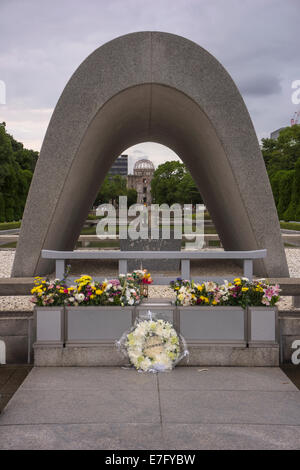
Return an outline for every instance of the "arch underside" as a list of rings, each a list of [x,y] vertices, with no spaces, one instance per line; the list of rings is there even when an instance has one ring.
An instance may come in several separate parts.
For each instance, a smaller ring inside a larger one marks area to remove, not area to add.
[[[267,248],[268,254],[265,260],[256,262],[255,269],[257,274],[265,276],[288,276],[288,270],[276,211],[268,179],[254,130],[246,108],[232,80],[216,60],[198,46],[182,38],[162,33],[136,33],[113,41],[94,52],[79,68],[66,87],[50,122],[28,197],[13,269],[14,276],[27,276],[49,273],[52,268],[47,260],[40,259],[41,249],[72,250],[101,183],[115,158],[127,148],[140,142],[151,141],[165,145],[172,149],[186,164],[199,188],[214,222],[225,250],[247,250]],[[124,83],[103,83],[107,67],[113,73],[114,53],[118,56],[120,71],[123,75]],[[181,61],[186,66],[178,73],[172,66],[172,52],[178,58],[178,48],[192,56],[193,62],[197,59],[199,70],[188,66],[188,59],[181,55]],[[126,69],[130,75],[133,63],[143,77],[126,78]],[[132,56],[140,58],[141,65],[137,65]],[[158,60],[163,71],[154,69]],[[123,51],[124,42],[132,46]],[[101,71],[100,85],[96,78]],[[146,48],[142,57],[140,47]],[[132,51],[133,43],[138,50]]]

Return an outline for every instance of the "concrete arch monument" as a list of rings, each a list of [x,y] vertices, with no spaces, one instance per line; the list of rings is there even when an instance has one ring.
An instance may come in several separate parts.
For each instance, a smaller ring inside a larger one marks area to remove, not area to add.
[[[254,129],[244,101],[229,74],[213,56],[196,44],[179,36],[158,32],[139,32],[117,38],[94,51],[78,68],[67,84],[56,106],[45,137],[27,200],[13,270],[13,276],[29,276],[48,273],[52,267],[47,260],[41,259],[41,249],[71,250],[77,241],[82,225],[93,202],[101,182],[116,156],[132,145],[145,141],[159,142],[173,149],[187,165],[200,189],[226,250],[250,250],[268,248],[268,257],[256,264],[256,273],[269,276],[289,276],[276,210],[270,186]]]

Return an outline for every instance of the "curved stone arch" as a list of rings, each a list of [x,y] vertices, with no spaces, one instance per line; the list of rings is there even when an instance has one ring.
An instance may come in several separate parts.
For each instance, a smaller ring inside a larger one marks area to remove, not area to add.
[[[66,86],[56,106],[45,137],[27,200],[13,270],[13,276],[29,276],[48,273],[51,268],[49,261],[40,258],[41,249],[72,250],[101,182],[115,158],[130,146],[145,141],[153,141],[171,147],[188,166],[200,190],[213,219],[225,249],[236,250],[268,249],[267,259],[257,262],[255,269],[258,274],[270,276],[289,276],[274,200],[255,132],[245,104],[231,77],[217,60],[200,46],[182,37],[160,32],[139,32],[118,38],[98,48],[77,69]]]

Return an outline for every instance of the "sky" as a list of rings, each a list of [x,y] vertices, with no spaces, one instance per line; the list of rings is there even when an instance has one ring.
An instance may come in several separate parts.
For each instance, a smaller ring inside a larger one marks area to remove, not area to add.
[[[27,148],[40,149],[50,118],[59,97],[69,78],[84,59],[95,49],[118,36],[137,31],[162,31],[181,35],[197,43],[206,49],[220,61],[235,81],[244,99],[255,127],[258,138],[269,137],[271,131],[289,125],[291,117],[300,107],[292,102],[292,82],[300,79],[300,48],[299,44],[300,0],[83,0],[0,0],[0,86],[4,81],[6,89],[6,103],[2,104],[0,92],[0,122],[5,121],[9,132]],[[140,158],[150,158],[155,165],[177,157],[170,149],[154,143],[142,143],[127,150],[131,171],[134,161]]]

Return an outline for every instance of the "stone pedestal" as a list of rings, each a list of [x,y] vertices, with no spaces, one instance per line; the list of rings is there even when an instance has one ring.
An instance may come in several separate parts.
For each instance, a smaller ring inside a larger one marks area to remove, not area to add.
[[[140,239],[136,240],[124,239],[126,240],[120,240],[120,250],[123,251],[180,251],[182,239],[176,239],[172,238],[168,240],[160,239],[150,239],[144,240]],[[147,260],[132,259],[128,261],[127,271],[130,272],[137,269],[146,269],[149,271],[178,271],[180,268],[180,260],[173,259]]]

